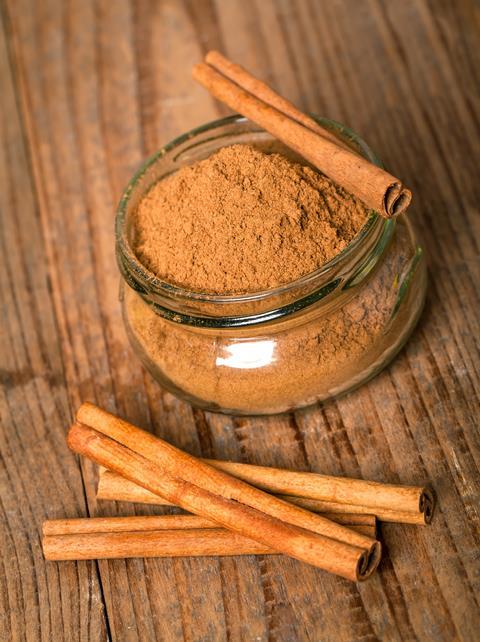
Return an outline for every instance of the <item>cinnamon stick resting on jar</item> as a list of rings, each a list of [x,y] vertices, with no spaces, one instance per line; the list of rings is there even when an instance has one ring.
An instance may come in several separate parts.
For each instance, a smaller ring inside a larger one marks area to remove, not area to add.
[[[431,522],[435,505],[434,495],[429,488],[421,486],[405,486],[331,476],[308,472],[300,472],[233,462],[214,460],[205,460],[210,465],[260,488],[275,494],[282,499],[311,511],[321,513],[327,513],[330,519],[333,515],[352,514],[374,515],[380,521],[423,525]],[[100,473],[97,494],[97,499],[166,505],[165,500],[111,471],[103,469]]]
[[[43,525],[42,549],[47,560],[74,560],[140,557],[224,556],[229,555],[264,554],[275,554],[274,550],[262,544],[219,526],[210,520],[194,515],[169,515],[165,516],[145,516],[90,518],[47,520]],[[342,517],[344,523],[354,530],[374,536],[375,530],[375,518],[371,516],[362,516],[355,515]]]
[[[193,77],[215,97],[259,125],[305,158],[326,175],[386,218],[396,217],[404,212],[410,204],[412,196],[410,191],[395,177],[351,151],[330,133],[240,66],[233,63],[217,52],[212,51],[207,54],[204,62],[193,66]]]
[[[381,556],[381,544],[375,540],[322,517],[282,501],[218,470],[91,404],[83,404],[77,414],[77,423],[72,426],[68,435],[68,445],[73,451],[83,455],[175,504],[189,511],[212,520],[248,538],[253,539],[279,552],[345,577],[353,581],[366,579],[377,567]]]

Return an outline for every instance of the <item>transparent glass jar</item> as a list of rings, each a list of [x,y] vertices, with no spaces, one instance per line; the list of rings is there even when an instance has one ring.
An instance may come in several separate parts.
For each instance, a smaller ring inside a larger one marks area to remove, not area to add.
[[[346,393],[377,374],[401,348],[421,314],[426,288],[426,270],[423,252],[407,219],[385,220],[373,212],[362,229],[345,250],[314,272],[274,289],[235,296],[220,296],[190,291],[162,281],[141,264],[132,250],[135,231],[132,216],[140,199],[154,183],[181,167],[205,158],[221,147],[238,143],[246,143],[265,148],[276,145],[271,136],[243,117],[234,116],[207,124],[176,139],[150,158],[129,183],[119,205],[116,221],[116,247],[118,264],[122,275],[121,298],[127,333],[135,351],[156,380],[165,388],[195,405],[211,411],[247,415],[272,414],[290,411]],[[320,123],[372,162],[379,164],[378,159],[358,136],[341,124],[317,117]]]

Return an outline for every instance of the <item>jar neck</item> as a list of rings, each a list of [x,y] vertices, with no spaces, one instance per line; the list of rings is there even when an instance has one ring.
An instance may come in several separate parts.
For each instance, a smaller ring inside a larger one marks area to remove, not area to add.
[[[162,281],[140,264],[132,249],[134,232],[131,216],[140,200],[152,184],[181,166],[207,156],[220,147],[240,142],[267,142],[273,140],[268,134],[243,117],[234,116],[205,125],[175,140],[146,162],[127,187],[118,209],[116,223],[116,244],[118,265],[125,282],[143,298],[155,312],[170,321],[197,327],[236,327],[258,325],[278,321],[320,307],[330,308],[333,301],[343,299],[355,292],[370,276],[381,259],[394,231],[395,223],[372,212],[367,222],[347,248],[319,269],[292,282],[267,291],[248,294],[220,296],[189,291]],[[381,164],[362,140],[347,128],[332,121],[317,118],[318,122],[374,163]]]

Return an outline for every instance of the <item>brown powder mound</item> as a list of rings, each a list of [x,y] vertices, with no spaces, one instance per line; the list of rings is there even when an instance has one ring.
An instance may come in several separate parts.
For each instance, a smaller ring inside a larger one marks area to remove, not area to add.
[[[368,210],[361,202],[323,175],[310,168],[291,161],[278,153],[268,154],[247,145],[234,145],[220,150],[207,159],[182,169],[155,184],[139,204],[136,214],[135,250],[140,262],[165,281],[197,291],[221,294],[261,291],[292,281],[315,270],[346,247],[367,220]]]

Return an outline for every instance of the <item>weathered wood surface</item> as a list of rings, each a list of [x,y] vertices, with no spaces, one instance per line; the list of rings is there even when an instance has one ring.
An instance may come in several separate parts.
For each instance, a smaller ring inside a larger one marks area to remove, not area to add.
[[[2,3],[0,42],[0,315],[1,394],[0,489],[0,638],[7,640],[284,640],[477,640],[480,631],[479,472],[479,204],[479,86],[478,8],[473,1],[421,0],[191,0],[111,1],[13,0]],[[415,190],[414,215],[430,250],[430,286],[427,310],[410,343],[389,369],[360,390],[335,403],[279,419],[254,420],[220,417],[194,410],[158,388],[133,357],[124,335],[117,298],[118,277],[113,254],[113,211],[121,189],[142,158],[179,133],[226,112],[190,80],[190,66],[213,46],[245,64],[303,107],[347,123],[363,135],[390,168]],[[94,472],[68,452],[63,439],[74,406],[88,398],[143,425],[191,452],[210,456],[407,483],[432,482],[441,504],[431,529],[389,525],[382,529],[388,553],[378,574],[360,587],[281,557],[177,560],[137,560],[94,563],[44,563],[38,540],[43,518],[131,512],[131,506],[94,506]]]

